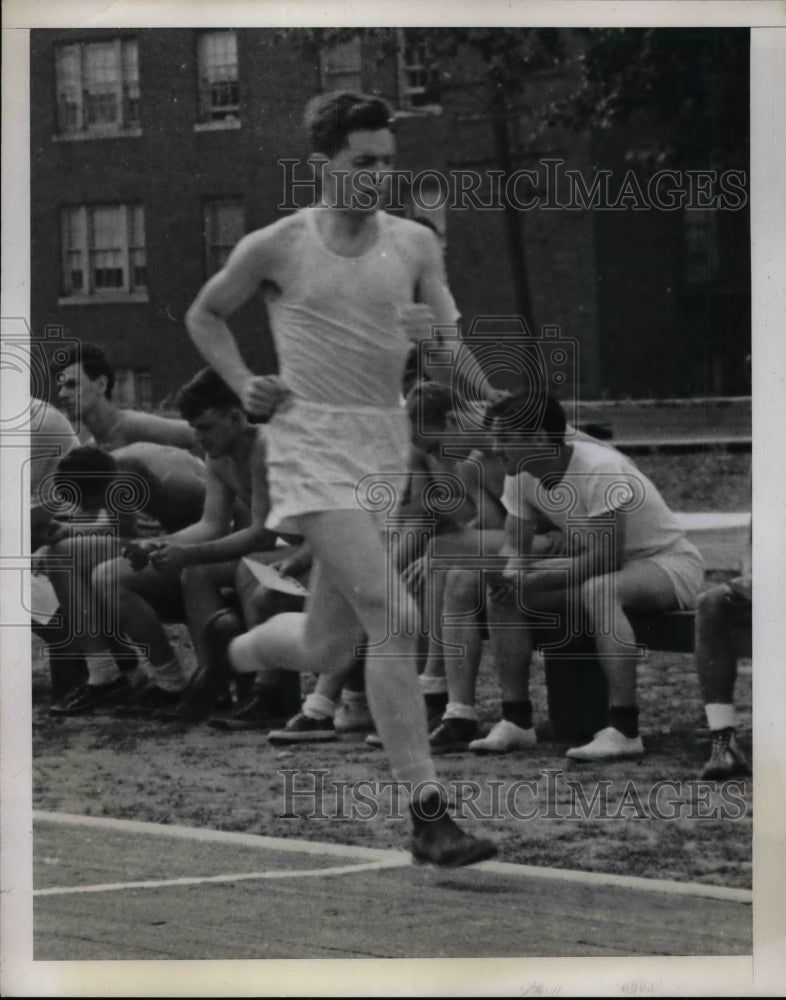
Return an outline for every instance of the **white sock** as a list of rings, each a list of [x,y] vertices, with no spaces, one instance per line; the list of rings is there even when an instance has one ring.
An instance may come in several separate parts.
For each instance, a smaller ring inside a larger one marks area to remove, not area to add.
[[[705,712],[710,730],[718,730],[736,727],[736,719],[735,708],[733,704],[719,703],[710,703],[705,705]]]
[[[447,693],[447,681],[446,677],[440,677],[421,675],[419,677],[419,683],[423,694],[440,694]]]
[[[123,675],[110,653],[85,654],[88,671],[88,685],[97,686],[113,682]]]
[[[311,718],[318,719],[333,718],[335,711],[335,702],[328,698],[315,692],[311,692],[306,698],[303,703],[302,710],[303,714]]]
[[[443,716],[443,720],[452,719],[462,719],[470,721],[477,721],[477,714],[474,706],[456,702],[449,701]]]
[[[184,688],[186,681],[182,666],[176,656],[163,665],[156,666],[151,663],[150,668],[152,679],[156,685],[166,692],[179,692]]]

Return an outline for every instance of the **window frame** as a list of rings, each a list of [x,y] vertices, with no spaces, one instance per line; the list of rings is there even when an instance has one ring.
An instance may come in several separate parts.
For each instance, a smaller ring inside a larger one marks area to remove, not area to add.
[[[194,125],[195,131],[207,131],[240,128],[242,105],[240,82],[240,60],[237,30],[233,29],[216,28],[197,31],[196,35],[197,119]],[[205,50],[208,37],[220,35],[232,36],[234,40],[234,80],[226,81],[211,81],[207,71],[212,64],[208,61]],[[237,102],[222,109],[213,104],[210,95],[211,88],[215,82],[226,82],[233,83],[237,90]]]
[[[133,251],[145,251],[145,272],[147,268],[147,246],[144,205],[140,202],[103,202],[94,204],[65,205],[60,208],[60,248],[61,264],[59,305],[140,302],[148,301],[148,286],[146,273],[144,286],[135,284],[133,277]],[[96,248],[91,234],[95,211],[106,208],[119,209],[118,248]],[[94,273],[94,254],[108,249],[120,251],[122,278],[122,287],[97,287]],[[77,290],[69,290],[70,254],[79,253],[83,278],[82,287]],[[142,240],[132,244],[131,240],[136,228],[133,215],[138,210],[140,214]],[[76,227],[78,247],[71,246],[72,225],[70,221],[75,218],[80,219]]]
[[[139,114],[141,91],[139,71],[139,56],[138,39],[134,36],[116,35],[112,37],[93,41],[81,40],[59,43],[54,47],[55,107],[56,132],[54,138],[58,141],[70,141],[135,137],[143,135]],[[115,54],[114,60],[117,68],[117,78],[113,88],[117,117],[115,122],[87,124],[87,112],[89,97],[87,71],[87,50],[93,47],[111,45]],[[63,109],[66,86],[66,81],[60,67],[61,55],[69,49],[77,50],[78,78],[73,92],[76,123],[73,129],[67,126]],[[135,72],[133,77],[126,72],[129,61],[126,57],[126,47],[133,47]],[[132,98],[136,101],[137,117],[129,118],[129,112]],[[136,90],[135,98],[130,97],[132,88]]]
[[[322,92],[327,93],[339,90],[353,90],[363,92],[363,68],[362,45],[360,36],[356,35],[351,38],[324,46],[319,51],[319,62],[320,88]],[[329,65],[330,55],[334,55],[338,49],[348,49],[351,45],[357,51],[352,54],[356,57],[357,69],[334,68]],[[351,84],[331,82],[331,78],[344,78],[350,75],[356,75],[357,81]]]
[[[412,70],[424,68],[428,71],[439,73],[438,69],[411,65],[407,63],[406,59],[408,43],[407,36],[407,28],[396,28],[397,40],[396,51],[398,91],[397,100],[398,109],[396,117],[439,115],[443,110],[441,101],[418,105],[412,103],[411,98],[413,94],[426,92],[426,87],[415,87],[411,85],[408,75]],[[427,45],[427,41],[422,44]]]
[[[220,270],[234,247],[247,232],[246,221],[246,204],[242,196],[227,196],[204,198],[202,204],[203,238],[203,266],[206,280]],[[237,240],[231,244],[210,242],[210,230],[216,217],[209,213],[216,211],[221,205],[229,205],[239,208],[240,212],[241,230]],[[218,267],[214,267],[214,253],[223,248],[229,248],[224,260]]]

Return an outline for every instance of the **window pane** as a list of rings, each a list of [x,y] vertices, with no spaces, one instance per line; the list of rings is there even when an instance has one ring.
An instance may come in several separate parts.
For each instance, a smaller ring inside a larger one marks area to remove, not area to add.
[[[79,129],[81,125],[79,109],[81,102],[81,77],[80,54],[79,45],[60,46],[56,52],[56,93],[58,113],[58,126],[61,131],[71,131]]]
[[[356,37],[348,41],[334,44],[322,52],[321,56],[322,76],[322,85],[324,90],[340,90],[344,89],[361,90],[362,84],[362,60],[360,39]]]
[[[235,113],[239,105],[238,69],[236,37],[234,31],[220,31],[216,32],[203,32],[198,39],[198,54],[201,115],[203,119],[223,119]]]
[[[205,220],[205,243],[207,271],[209,275],[221,269],[235,245],[244,236],[245,228],[244,209],[241,200],[225,200],[206,203],[204,212]]]

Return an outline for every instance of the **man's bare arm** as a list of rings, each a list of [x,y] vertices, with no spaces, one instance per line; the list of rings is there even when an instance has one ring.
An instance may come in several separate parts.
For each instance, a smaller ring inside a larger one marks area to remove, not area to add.
[[[273,256],[273,237],[269,228],[248,235],[241,240],[232,252],[223,269],[211,278],[201,290],[186,314],[186,325],[193,342],[209,366],[213,368],[237,394],[247,411],[253,415],[267,415],[285,396],[284,390],[275,378],[254,376],[242,358],[235,339],[226,320],[251,298],[263,280],[271,276]]]

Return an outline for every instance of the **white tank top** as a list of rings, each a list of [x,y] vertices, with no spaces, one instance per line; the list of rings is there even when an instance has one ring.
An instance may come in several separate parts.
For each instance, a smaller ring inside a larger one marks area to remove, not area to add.
[[[327,249],[317,227],[318,208],[302,209],[306,224],[294,246],[290,276],[281,291],[268,295],[268,308],[282,379],[296,397],[310,402],[339,406],[397,407],[404,368],[410,342],[398,326],[399,309],[414,301],[413,276],[390,231],[392,218],[383,212],[376,212],[377,236],[373,246],[359,257],[343,257]]]

